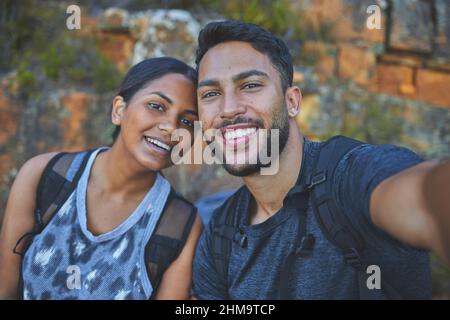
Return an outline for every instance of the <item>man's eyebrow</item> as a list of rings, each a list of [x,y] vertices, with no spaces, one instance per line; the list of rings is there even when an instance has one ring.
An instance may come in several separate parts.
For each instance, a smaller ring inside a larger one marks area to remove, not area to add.
[[[149,94],[154,94],[159,96],[165,100],[170,104],[173,104],[173,101],[163,93],[159,91],[155,91],[157,92],[152,92]]]
[[[250,70],[248,70],[240,73],[232,77],[232,79],[234,82],[247,78],[251,76],[261,76],[266,78],[270,78],[268,74],[262,71],[254,69]],[[217,86],[219,85],[219,81],[215,79],[206,79],[201,81],[200,81],[197,86],[199,88],[205,86]]]
[[[245,71],[238,74],[232,77],[232,80],[235,82],[253,76],[261,76],[267,78],[269,78],[269,75],[266,73],[262,71],[254,69],[246,71]]]
[[[218,80],[214,79],[205,79],[207,80],[203,80],[198,83],[197,87],[199,88],[205,86],[218,86],[219,82]]]

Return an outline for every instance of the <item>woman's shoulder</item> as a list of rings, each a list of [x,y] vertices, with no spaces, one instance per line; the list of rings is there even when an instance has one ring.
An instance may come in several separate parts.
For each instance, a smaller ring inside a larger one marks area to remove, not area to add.
[[[18,176],[17,174],[16,180],[25,180],[30,181],[39,180],[45,168],[52,158],[60,152],[49,152],[47,153],[40,154],[31,158],[24,163],[19,171]]]
[[[58,152],[51,152],[49,153],[41,154],[33,157],[24,163],[20,169],[16,177],[9,193],[8,200],[3,221],[4,228],[7,232],[8,238],[11,242],[12,245],[19,237],[32,229],[34,222],[34,213],[37,189],[40,178],[45,168],[49,162]]]

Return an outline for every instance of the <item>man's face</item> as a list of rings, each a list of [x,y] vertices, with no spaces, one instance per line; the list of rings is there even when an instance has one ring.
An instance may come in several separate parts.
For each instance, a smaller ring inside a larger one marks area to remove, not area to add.
[[[199,83],[197,92],[200,118],[203,124],[204,130],[212,129],[220,129],[217,142],[223,149],[226,170],[231,174],[239,176],[246,176],[257,172],[262,166],[259,160],[258,151],[270,149],[270,129],[279,129],[279,152],[281,153],[287,141],[289,130],[288,116],[284,94],[282,90],[280,76],[268,57],[256,50],[247,42],[233,41],[220,44],[208,50],[201,60],[199,67]],[[269,132],[266,139],[258,139],[259,129],[265,129]]]

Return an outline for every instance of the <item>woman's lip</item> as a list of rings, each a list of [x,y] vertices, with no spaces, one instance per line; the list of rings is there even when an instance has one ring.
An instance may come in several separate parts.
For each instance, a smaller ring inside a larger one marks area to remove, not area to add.
[[[155,145],[149,142],[144,138],[144,142],[151,150],[156,152],[161,155],[166,156],[170,154],[170,151],[168,151],[158,147]]]
[[[170,141],[167,141],[163,139],[155,137],[148,135],[144,135],[144,140],[146,136],[147,137],[151,139],[158,140],[158,141],[163,143],[167,145],[171,148],[173,148],[174,144],[174,142],[169,140]]]

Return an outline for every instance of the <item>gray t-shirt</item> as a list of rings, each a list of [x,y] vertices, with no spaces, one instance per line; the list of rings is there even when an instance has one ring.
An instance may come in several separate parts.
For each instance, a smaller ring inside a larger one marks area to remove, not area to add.
[[[379,266],[382,278],[398,291],[403,298],[412,299],[431,299],[431,275],[428,252],[415,249],[398,241],[374,225],[371,221],[369,210],[369,201],[371,193],[380,182],[397,173],[422,161],[420,157],[408,149],[391,145],[375,145],[363,144],[350,151],[339,163],[333,178],[333,195],[338,205],[350,220],[354,228],[360,232],[366,241],[365,255],[368,261]],[[233,197],[240,197],[239,204],[235,202],[232,212],[237,216],[239,227],[247,237],[247,245],[243,247],[233,242],[229,264],[227,284],[221,280],[216,270],[212,242],[212,236],[217,214],[215,214],[201,236],[194,261],[192,295],[200,299],[279,299],[280,279],[288,254],[292,251],[298,232],[299,213],[294,201],[284,201],[284,207],[261,224],[248,225],[248,214],[252,196],[244,185]],[[307,232],[313,234],[315,241],[312,252],[306,257],[296,256],[293,262],[291,271],[287,271],[288,299],[359,299],[359,294],[357,277],[357,272],[345,262],[339,249],[326,239],[318,225],[310,203],[307,210]],[[319,149],[321,143],[305,140],[301,171],[296,185],[304,185],[313,169],[313,160]],[[375,289],[374,297],[382,299],[387,297],[381,290]]]

